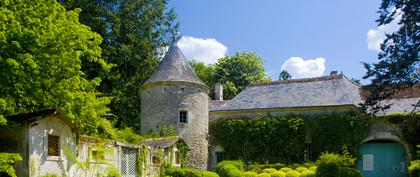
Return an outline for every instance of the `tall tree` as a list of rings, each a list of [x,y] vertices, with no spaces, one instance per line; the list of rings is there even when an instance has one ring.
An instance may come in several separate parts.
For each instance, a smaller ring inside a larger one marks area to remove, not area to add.
[[[218,63],[215,64],[215,72],[213,76],[213,82],[211,87],[213,87],[215,83],[220,83],[224,85],[224,99],[231,99],[243,90],[247,86],[252,83],[271,81],[271,79],[266,76],[264,67],[263,66],[264,60],[258,56],[254,53],[238,52],[239,53],[219,59]]]
[[[89,27],[78,22],[79,10],[68,11],[54,0],[10,0],[0,2],[0,117],[4,124],[4,117],[15,114],[32,112],[52,108],[59,108],[87,134],[97,134],[100,120],[110,112],[107,106],[111,100],[101,95],[95,88],[102,82],[100,78],[87,79],[85,74],[81,69],[83,63],[95,64],[104,71],[110,70],[110,66],[100,57],[101,53],[100,44],[102,40],[101,36],[91,31]]]
[[[139,89],[143,83],[147,80],[157,66],[164,47],[169,45],[177,36],[178,23],[175,21],[176,17],[174,10],[167,10],[167,0],[62,0],[67,9],[82,8],[80,22],[89,26],[95,31],[99,33],[104,39],[101,46],[104,51],[102,55],[106,62],[115,64],[110,73],[106,74],[95,65],[85,63],[82,68],[92,77],[100,76],[105,79],[99,88],[99,90],[109,96],[113,97],[110,107],[113,113],[116,117],[116,124],[120,127],[131,126],[138,130],[140,126],[140,99]]]
[[[290,80],[292,77],[290,73],[288,72],[286,71],[288,70],[281,70],[279,77],[279,80]]]
[[[367,72],[363,79],[371,78],[371,93],[366,101],[365,105],[371,109],[374,113],[390,106],[380,106],[379,102],[390,97],[394,92],[394,91],[402,86],[411,86],[419,81],[420,76],[419,72],[420,64],[419,54],[420,50],[420,1],[416,0],[383,0],[378,12],[379,14],[378,25],[384,25],[388,24],[395,19],[399,12],[402,16],[400,23],[400,28],[391,34],[387,34],[385,39],[381,46],[381,51],[378,55],[379,62],[371,64],[364,63]]]

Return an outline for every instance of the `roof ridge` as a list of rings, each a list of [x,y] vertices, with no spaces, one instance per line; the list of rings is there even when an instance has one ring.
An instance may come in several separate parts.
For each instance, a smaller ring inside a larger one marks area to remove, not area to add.
[[[338,74],[340,75],[333,75],[317,77],[307,78],[298,79],[284,80],[280,80],[268,82],[258,83],[253,83],[248,86],[249,87],[263,86],[276,85],[284,84],[297,83],[317,82],[322,81],[333,80],[338,79],[342,79],[346,77],[342,74]]]

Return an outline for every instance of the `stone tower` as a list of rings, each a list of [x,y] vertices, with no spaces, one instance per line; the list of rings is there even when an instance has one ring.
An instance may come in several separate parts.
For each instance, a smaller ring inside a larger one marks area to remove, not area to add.
[[[208,143],[208,126],[209,121],[208,112],[208,88],[195,74],[182,53],[176,44],[171,46],[157,69],[141,88],[141,130],[142,134],[146,134],[151,131],[159,132],[164,127],[172,126],[177,131],[178,135],[182,137],[190,148],[188,158],[190,167],[203,170],[207,169]]]

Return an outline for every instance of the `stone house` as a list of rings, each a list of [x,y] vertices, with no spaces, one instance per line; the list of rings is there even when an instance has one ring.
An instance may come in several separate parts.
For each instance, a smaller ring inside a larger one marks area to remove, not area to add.
[[[152,75],[140,88],[141,98],[141,134],[146,134],[150,131],[158,131],[166,127],[173,127],[179,136],[154,139],[150,139],[141,144],[131,144],[79,135],[77,128],[59,110],[47,110],[42,112],[25,115],[14,116],[9,119],[21,125],[21,130],[2,130],[0,140],[0,152],[13,152],[20,153],[23,157],[23,162],[17,163],[16,168],[19,176],[37,176],[53,173],[65,176],[90,176],[96,173],[85,166],[103,169],[113,167],[125,177],[144,176],[158,176],[162,162],[176,166],[184,165],[197,169],[214,169],[216,163],[224,159],[223,147],[210,141],[209,122],[222,119],[253,118],[269,115],[283,115],[291,113],[306,114],[322,114],[332,112],[353,110],[357,111],[360,103],[364,101],[365,90],[350,80],[344,75],[333,72],[328,76],[253,84],[247,87],[232,100],[223,100],[223,85],[217,84],[215,89],[216,101],[208,98],[208,88],[194,73],[180,50],[176,45],[172,45],[156,70]],[[398,174],[404,174],[405,164],[409,156],[407,148],[397,134],[401,132],[394,127],[379,123],[373,126],[370,135],[362,142],[367,153],[366,160],[372,160],[373,154],[378,152],[372,146],[384,146],[384,144],[376,144],[371,142],[394,142],[394,150],[400,153],[401,158],[397,159],[400,164],[392,166],[399,170]],[[385,114],[396,112],[406,112],[414,109],[411,105],[418,103],[420,96],[420,91],[418,85],[411,90],[400,94],[387,101],[394,104]],[[81,165],[76,161],[83,162],[90,165]],[[188,164],[182,162],[184,158],[188,159]]]
[[[183,140],[178,136],[146,140],[143,144],[132,144],[106,139],[97,138],[79,134],[78,129],[61,111],[54,109],[34,113],[7,117],[11,123],[16,123],[20,128],[4,129],[0,130],[0,152],[9,152],[21,154],[23,161],[15,163],[16,175],[20,177],[35,177],[50,174],[54,174],[59,176],[78,177],[85,177],[96,176],[99,174],[106,175],[109,169],[113,169],[118,172],[124,177],[149,176],[157,176],[160,171],[160,167],[161,163],[168,164],[177,167],[181,167],[181,161],[186,158],[179,156],[180,148],[188,152],[188,147]],[[154,163],[155,158],[158,158],[160,163]]]
[[[175,128],[180,137],[184,138],[186,143],[190,148],[189,158],[190,162],[189,166],[198,169],[214,169],[217,162],[224,159],[223,147],[208,141],[211,134],[208,128],[210,121],[216,121],[221,119],[252,118],[260,117],[268,114],[273,115],[281,115],[293,113],[304,114],[321,114],[340,111],[359,110],[359,104],[364,101],[365,90],[343,75],[333,71],[329,76],[252,84],[231,100],[223,100],[223,86],[216,83],[215,92],[216,100],[210,100],[207,94],[209,89],[194,73],[179,48],[173,44],[169,49],[158,68],[140,89],[142,99],[141,108],[141,130],[143,134],[151,130],[158,131],[165,126],[170,126]],[[418,103],[420,96],[420,91],[418,84],[407,94],[398,94],[386,102],[393,103],[392,108],[381,114],[388,114],[396,112],[406,112],[413,109],[412,105]],[[370,134],[363,143],[375,141],[382,141],[403,142],[400,138],[391,132],[400,132],[393,127],[384,126],[379,123],[373,127]],[[403,159],[407,160],[409,155],[405,155]],[[403,153],[407,153],[407,148],[403,149]],[[417,107],[415,111],[420,111]]]
[[[77,135],[77,127],[73,124],[59,111],[51,109],[31,114],[20,115],[7,118],[20,125],[21,129],[12,129],[2,130],[0,138],[3,143],[0,152],[11,152],[18,153],[22,156],[23,161],[16,164],[15,168],[18,176],[41,176],[49,173],[56,174],[69,175],[68,170],[74,162],[71,161],[68,155],[64,152],[64,148],[67,148],[69,152],[75,154],[77,149],[76,139]]]

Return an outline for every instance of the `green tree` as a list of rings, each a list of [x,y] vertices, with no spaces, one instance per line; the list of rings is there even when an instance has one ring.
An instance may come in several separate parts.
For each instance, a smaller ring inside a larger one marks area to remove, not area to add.
[[[109,110],[107,106],[111,100],[101,95],[95,88],[102,82],[100,78],[87,79],[85,73],[81,71],[82,63],[95,64],[106,72],[111,67],[100,57],[101,53],[100,45],[102,40],[101,36],[91,31],[89,27],[78,23],[79,10],[68,11],[54,0],[10,0],[0,2],[0,116],[4,123],[4,117],[10,115],[37,111],[50,108],[58,108],[63,110],[67,116],[87,134],[98,134],[98,128],[101,117],[106,116]]]
[[[290,80],[292,78],[291,74],[286,71],[288,70],[281,70],[281,72],[279,76],[279,80]]]
[[[215,83],[214,78],[215,70],[215,66],[216,65],[212,64],[207,65],[202,62],[194,60],[190,60],[189,63],[196,75],[208,86],[209,90],[209,97],[213,97],[214,95],[214,87]]]
[[[216,83],[220,83],[224,85],[224,99],[231,99],[244,89],[247,86],[252,83],[271,81],[271,79],[265,75],[265,70],[263,64],[264,62],[262,58],[258,56],[254,53],[238,52],[236,54],[219,59],[218,63],[215,64],[215,72],[213,76],[213,83],[211,87]]]
[[[363,79],[371,78],[371,93],[366,101],[365,106],[370,107],[374,113],[380,110],[388,108],[390,105],[382,106],[377,106],[379,101],[390,97],[394,93],[395,89],[401,88],[403,86],[411,86],[414,84],[419,82],[419,76],[420,60],[419,56],[420,48],[420,26],[418,25],[420,22],[420,1],[416,0],[383,0],[378,12],[379,14],[378,25],[384,25],[388,24],[395,19],[399,12],[402,16],[402,17],[399,23],[400,27],[398,31],[388,34],[381,46],[381,51],[378,55],[379,62],[371,64],[364,63],[367,72]]]
[[[104,80],[98,89],[108,96],[112,96],[113,99],[110,105],[111,111],[116,117],[116,125],[119,127],[131,126],[138,131],[140,127],[140,99],[139,88],[149,77],[157,67],[164,48],[173,42],[174,38],[177,38],[178,23],[175,21],[176,15],[173,9],[166,10],[167,0],[63,0],[62,2],[67,9],[82,8],[80,22],[89,26],[96,32],[100,34],[104,39],[101,45],[103,52],[102,56],[106,62],[116,64],[108,74],[100,69],[97,64],[83,63],[83,70],[87,72],[90,78],[100,76]]]

